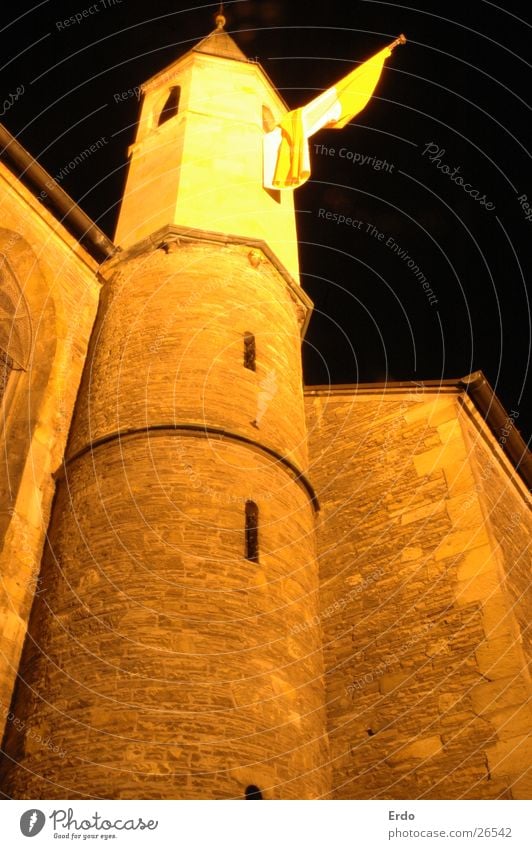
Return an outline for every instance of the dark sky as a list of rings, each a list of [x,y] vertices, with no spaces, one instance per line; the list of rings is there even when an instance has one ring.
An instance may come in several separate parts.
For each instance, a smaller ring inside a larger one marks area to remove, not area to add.
[[[456,378],[482,368],[526,439],[532,431],[530,396],[526,384],[530,358],[531,324],[526,284],[532,261],[532,185],[529,147],[532,19],[529,2],[515,0],[499,5],[481,0],[457,3],[411,0],[408,6],[374,0],[237,1],[225,4],[229,30],[248,57],[257,57],[291,106],[300,106],[404,31],[409,40],[391,56],[371,104],[344,131],[322,131],[313,141],[333,149],[334,154],[314,153],[312,179],[296,193],[303,284],[316,306],[304,353],[307,383]],[[62,180],[62,186],[111,237],[125,175],[126,147],[132,140],[138,104],[135,98],[116,104],[113,95],[139,84],[184,52],[212,29],[216,6],[156,0],[43,1],[5,4],[2,36],[3,96],[25,89],[1,119],[51,174],[57,174],[73,156],[104,135],[106,146]],[[91,6],[98,9],[75,25],[61,27],[57,23]],[[363,222],[355,228],[324,217],[328,212]],[[431,285],[432,303],[415,272],[416,266]],[[455,180],[460,176],[470,187],[471,195]]]

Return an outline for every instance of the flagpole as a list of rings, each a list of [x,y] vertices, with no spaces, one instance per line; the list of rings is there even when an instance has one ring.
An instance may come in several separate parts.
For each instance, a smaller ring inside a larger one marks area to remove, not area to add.
[[[406,43],[407,39],[405,35],[402,33],[387,47],[389,48],[384,48],[384,50],[388,49],[391,53],[396,46],[402,45]],[[347,78],[344,78],[344,87],[338,90],[341,91],[348,87],[349,83],[347,82]],[[360,69],[365,63],[361,62],[355,72]]]
[[[393,50],[396,46],[400,45],[405,44],[407,40],[405,35],[401,33],[394,41],[390,44],[388,49]]]
[[[386,58],[390,56],[395,47],[406,43],[406,37],[402,33],[387,47],[383,48],[305,106],[288,112],[274,129],[264,135],[265,187],[273,189],[280,188],[292,189],[303,184],[310,174],[308,139],[317,132],[325,127],[341,129],[367,105],[379,80]],[[295,175],[294,167],[299,172]]]

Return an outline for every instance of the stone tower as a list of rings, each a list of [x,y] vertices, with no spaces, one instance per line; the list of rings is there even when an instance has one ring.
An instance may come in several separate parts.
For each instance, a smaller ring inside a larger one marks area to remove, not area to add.
[[[7,733],[5,793],[16,798],[239,798],[260,793],[266,798],[320,798],[329,793],[321,640],[318,632],[297,627],[318,615],[318,583],[314,527],[316,499],[308,476],[300,346],[312,304],[299,287],[293,193],[268,192],[262,186],[262,136],[287,110],[259,64],[248,61],[224,30],[221,16],[212,34],[144,86],[137,137],[131,149],[129,173],[115,240],[122,250],[101,266],[102,293],[57,489],[39,586],[33,607],[13,704],[32,734]]]

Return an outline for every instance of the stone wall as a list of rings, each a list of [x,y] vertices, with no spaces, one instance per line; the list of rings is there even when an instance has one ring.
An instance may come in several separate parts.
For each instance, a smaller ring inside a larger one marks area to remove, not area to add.
[[[11,734],[8,754],[23,767],[9,771],[3,785],[14,798],[242,798],[246,785],[258,785],[266,798],[315,798],[327,792],[325,763],[323,682],[320,638],[297,632],[297,623],[318,613],[316,566],[313,547],[313,513],[305,492],[266,456],[222,439],[211,444],[204,438],[159,434],[149,438],[135,437],[103,446],[76,462],[60,487],[50,535],[52,545],[45,562],[21,670],[21,680],[15,701],[28,735]],[[260,563],[252,563],[244,557],[244,503],[251,496],[259,506]],[[208,487],[192,482],[188,466],[208,473]],[[34,742],[37,737],[48,740],[57,753]],[[252,461],[255,469],[245,477],[240,470]]]
[[[250,256],[249,247],[184,241],[169,248],[122,256],[112,263],[94,330],[67,451],[66,476],[58,488],[40,592],[35,602],[14,705],[30,732],[23,737],[13,730],[7,742],[11,764],[5,763],[4,787],[14,798],[242,798],[247,785],[258,785],[266,798],[317,798],[329,793],[321,641],[317,632],[310,637],[297,626],[318,615],[318,584],[312,495],[301,474],[306,465],[305,419],[301,381],[300,318],[285,279],[262,257]],[[245,557],[245,503],[249,499],[259,507],[259,563]],[[256,371],[244,366],[244,333],[256,335]],[[50,740],[49,752],[35,740]]]
[[[112,278],[102,293],[102,306],[91,344],[90,361],[81,388],[69,450],[71,455],[92,442],[120,429],[142,428],[161,425],[197,424],[201,428],[220,427],[266,445],[304,470],[308,464],[302,391],[301,340],[298,308],[286,283],[261,252],[244,245],[226,245],[187,239],[168,243],[167,248],[122,256],[108,273]],[[256,342],[256,369],[244,368],[244,334],[254,334]]]
[[[495,768],[508,717],[523,729],[528,694],[521,650],[502,623],[517,627],[512,601],[501,574],[495,526],[489,525],[475,477],[477,460],[465,441],[459,392],[447,388],[402,390],[391,385],[387,390],[358,389],[317,392],[307,389],[310,473],[322,506],[318,527],[318,550],[322,593],[320,625],[324,633],[328,718],[333,774],[333,792],[337,798],[506,798],[523,794],[519,781],[525,752],[523,738],[513,753],[505,747],[506,761]],[[501,659],[493,663],[494,631]],[[496,461],[493,474],[503,475]],[[523,504],[523,494],[510,495]],[[308,622],[309,635],[317,624]]]
[[[517,684],[531,699],[530,666],[532,655],[532,636],[530,625],[532,606],[531,551],[532,526],[529,494],[515,472],[502,455],[502,434],[498,442],[486,432],[468,406],[464,405],[461,419],[475,476],[476,487],[496,558],[496,565],[499,584],[484,601],[484,614],[487,640],[479,657],[482,672],[493,684],[485,689],[487,697],[479,707],[497,728],[499,742],[488,751],[491,775],[511,777],[513,795],[517,798],[532,799],[532,745],[527,737],[532,727],[532,711],[517,698]],[[509,417],[507,430],[516,426],[516,420]],[[500,603],[504,595],[504,608]]]
[[[21,294],[16,305],[15,325],[24,324],[23,352],[28,359],[14,364],[4,396],[0,424],[0,734],[9,715],[11,724],[15,718],[10,713],[10,702],[33,596],[38,586],[40,562],[55,487],[53,475],[60,466],[99,294],[95,263],[64,229],[4,167],[0,165],[0,205],[2,224],[0,231],[0,260],[10,278],[10,286]],[[10,317],[5,311],[1,318],[8,345],[12,326]]]

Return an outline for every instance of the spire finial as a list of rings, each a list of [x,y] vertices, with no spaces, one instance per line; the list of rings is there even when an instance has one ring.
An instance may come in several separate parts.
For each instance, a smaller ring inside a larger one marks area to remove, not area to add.
[[[389,45],[389,50],[393,50],[396,46],[406,44],[407,40],[405,35],[401,33],[394,41],[393,43]]]
[[[226,19],[224,15],[224,3],[220,1],[220,5],[218,13],[216,16],[215,20],[218,30],[222,30],[226,23]]]

